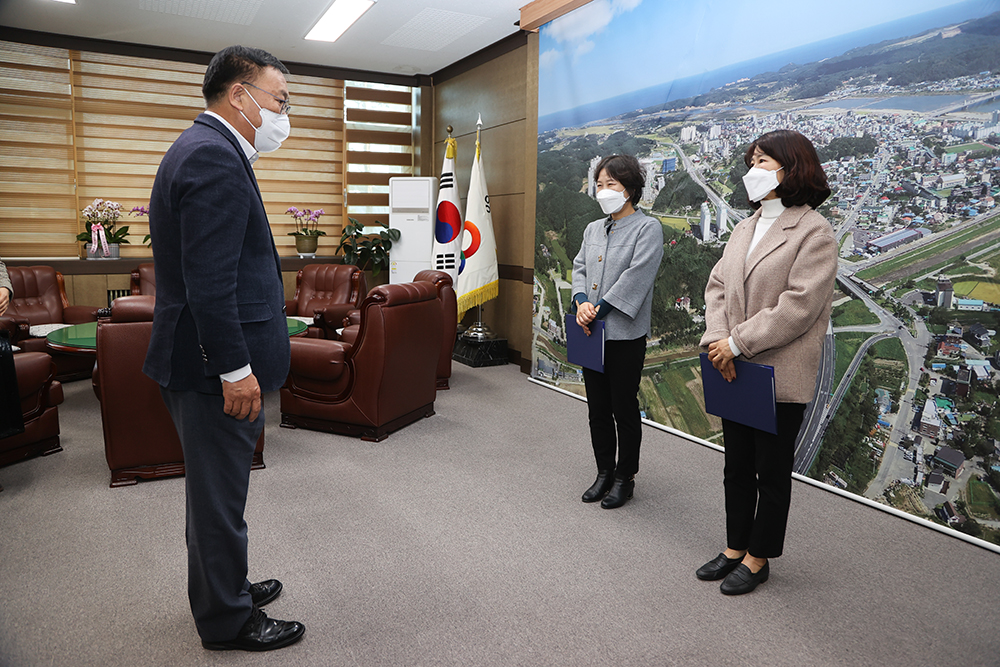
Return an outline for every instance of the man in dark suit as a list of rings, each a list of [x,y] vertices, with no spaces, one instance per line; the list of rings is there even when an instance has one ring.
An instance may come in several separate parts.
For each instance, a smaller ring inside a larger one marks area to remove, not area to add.
[[[149,214],[157,290],[152,336],[143,371],[158,383],[181,439],[186,469],[186,537],[188,553],[189,597],[196,626],[205,648],[261,651],[282,648],[300,639],[305,629],[300,623],[269,619],[259,608],[280,594],[282,584],[274,579],[251,585],[248,580],[247,531],[244,515],[253,451],[264,426],[260,393],[279,389],[287,376],[290,360],[279,259],[251,165],[259,153],[275,150],[289,133],[287,70],[273,55],[259,49],[232,46],[214,55],[202,83],[207,108],[174,143],[160,163],[152,191]]]

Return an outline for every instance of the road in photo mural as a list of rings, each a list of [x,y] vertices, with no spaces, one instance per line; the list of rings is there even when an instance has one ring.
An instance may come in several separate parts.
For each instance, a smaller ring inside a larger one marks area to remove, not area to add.
[[[564,315],[570,307],[571,266],[587,223],[602,216],[593,198],[594,166],[602,155],[635,153],[648,172],[641,206],[664,224],[665,254],[655,283],[652,328],[639,393],[644,417],[721,445],[721,420],[704,412],[697,343],[704,329],[704,287],[734,224],[750,213],[742,180],[745,145],[764,132],[781,128],[797,129],[815,142],[834,194],[819,210],[833,224],[841,249],[832,321],[817,382],[817,399],[809,407],[796,450],[795,471],[1000,545],[1000,408],[998,404],[1000,304],[1000,121],[1000,13],[853,50],[825,60],[746,77],[703,94],[570,127],[539,132],[534,318],[533,376],[584,396],[581,371],[566,362]],[[922,59],[936,59],[934,68],[916,65]]]

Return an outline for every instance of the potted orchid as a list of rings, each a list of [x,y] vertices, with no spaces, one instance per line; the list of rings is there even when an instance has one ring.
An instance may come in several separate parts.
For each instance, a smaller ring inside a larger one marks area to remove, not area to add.
[[[83,209],[82,214],[86,227],[85,231],[77,235],[77,240],[86,243],[86,255],[88,259],[116,259],[120,257],[119,250],[120,244],[129,244],[127,237],[129,233],[129,227],[125,225],[118,228],[117,223],[122,214],[120,203],[98,198],[94,202]]]
[[[140,205],[132,208],[129,214],[138,217],[147,216],[149,213],[149,207]],[[146,247],[151,248],[151,236],[148,232],[143,239],[143,243]]]
[[[286,212],[292,216],[296,224],[296,230],[287,234],[295,237],[296,250],[301,257],[314,257],[318,246],[318,237],[327,233],[318,229],[318,219],[325,214],[324,209],[298,209],[294,207],[289,207]]]

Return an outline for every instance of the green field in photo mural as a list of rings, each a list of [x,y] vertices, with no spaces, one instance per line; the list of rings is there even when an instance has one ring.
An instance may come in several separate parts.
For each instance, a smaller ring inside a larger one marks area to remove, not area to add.
[[[815,142],[834,194],[819,210],[835,228],[841,255],[832,318],[815,399],[807,411],[796,453],[795,472],[1000,545],[1000,375],[997,360],[1000,338],[1000,156],[1000,3],[959,3],[966,16],[929,11],[904,24],[887,22],[768,57],[750,61],[735,51],[718,69],[687,76],[680,65],[651,78],[647,67],[631,88],[601,99],[601,65],[588,65],[586,53],[606,48],[625,32],[639,39],[645,25],[684,20],[681,9],[634,1],[590,35],[551,23],[541,31],[532,376],[570,392],[585,395],[580,369],[566,362],[564,315],[570,305],[571,264],[588,223],[602,216],[592,196],[595,161],[614,152],[636,154],[648,173],[641,208],[663,222],[665,248],[654,289],[652,328],[639,393],[645,418],[721,445],[721,420],[705,413],[697,344],[704,329],[704,287],[734,225],[750,213],[741,179],[745,146],[762,133],[783,128],[797,129]],[[820,5],[787,2],[788,22]],[[719,37],[688,16],[690,34]],[[916,49],[936,66],[915,66]],[[898,2],[898,17],[908,16],[905,4]]]

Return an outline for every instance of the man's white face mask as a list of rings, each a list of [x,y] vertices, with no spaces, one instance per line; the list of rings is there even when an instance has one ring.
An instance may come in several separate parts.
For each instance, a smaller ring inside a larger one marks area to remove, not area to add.
[[[280,114],[260,106],[250,93],[246,91],[251,100],[258,106],[261,116],[261,126],[257,129],[242,112],[240,112],[255,131],[254,148],[260,153],[267,153],[276,151],[290,134],[290,122],[287,114]]]

